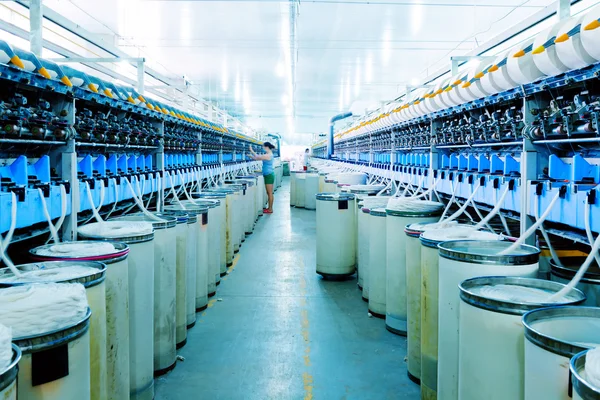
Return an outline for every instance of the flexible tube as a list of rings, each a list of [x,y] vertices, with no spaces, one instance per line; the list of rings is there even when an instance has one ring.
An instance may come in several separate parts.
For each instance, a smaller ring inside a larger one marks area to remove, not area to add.
[[[576,274],[570,282],[558,292],[550,297],[550,301],[555,301],[563,297],[571,292],[575,288],[582,278],[587,271],[590,265],[596,254],[600,249],[600,234],[594,242],[594,243],[590,252]]]
[[[412,196],[413,199],[420,199],[426,197],[432,193],[437,185],[439,181],[439,179],[435,179],[431,188],[430,188],[426,191],[423,193],[419,195]],[[431,197],[430,200],[431,202]]]
[[[174,184],[171,175],[167,172],[165,172],[169,179],[170,183],[170,189],[173,195],[175,200],[177,201],[178,205],[184,209],[185,209],[178,196],[174,189]]]
[[[134,200],[144,215],[153,220],[159,221],[163,221],[164,220],[151,213],[147,211],[142,202],[137,196],[135,192],[133,187],[127,177],[124,177],[126,183],[132,194]]]
[[[475,225],[474,229],[478,230],[480,229],[490,221],[500,210],[508,194],[509,190],[509,189],[508,185],[507,185],[500,198],[496,203],[495,207],[488,214],[484,219],[477,224]]]
[[[181,180],[182,184],[183,187],[184,185],[184,192],[187,199],[189,201],[194,204],[196,204],[196,202],[194,199],[193,200],[185,187],[183,176],[179,171],[177,173]]]
[[[469,198],[465,201],[464,205],[462,205],[457,212],[456,212],[447,219],[446,222],[448,222],[452,221],[457,218],[464,213],[469,204],[475,196],[480,187],[481,186],[478,182],[475,188]],[[458,202],[458,201],[455,197],[455,201]]]
[[[560,197],[560,192],[557,193],[552,200],[545,211],[536,223],[535,223],[508,248],[499,253],[501,255],[509,254],[520,246],[530,236],[535,232],[538,228],[548,217],[554,206]]]
[[[12,334],[11,329],[1,324],[0,325],[0,371],[5,371],[6,369],[11,363],[13,357],[13,353],[11,344],[12,340]]]
[[[97,209],[96,211],[95,205],[93,201],[91,189],[88,181],[85,182],[88,201],[90,205],[93,215],[97,222],[101,223],[103,220],[101,216],[99,214]]]
[[[593,235],[591,229],[591,204],[587,202],[586,201],[586,205],[584,213],[585,225],[586,234],[590,245],[591,246],[594,240]],[[600,265],[600,256],[596,254],[595,257],[596,262],[599,267]]]
[[[547,233],[543,225],[543,223],[540,227],[540,228],[542,235],[548,246],[549,252],[550,250],[552,260],[556,263],[556,265],[560,267],[564,267],[554,249],[550,241],[549,235]],[[539,218],[539,197],[535,202],[535,215],[536,219]]]
[[[118,191],[117,182],[115,178],[110,179],[113,181],[114,191],[115,201],[114,201],[112,209],[109,212],[106,217],[107,220],[114,211],[115,210],[119,200],[118,197]]]
[[[484,218],[481,213],[476,203],[472,198],[470,202],[471,205],[474,209],[476,213],[480,220],[480,221],[484,220]],[[494,229],[487,223],[484,224],[486,227],[490,232],[495,233]]]
[[[43,191],[39,187],[38,190],[38,194],[40,198],[42,205],[42,210],[48,224],[50,232],[52,239],[55,243],[59,243],[59,240],[57,231],[55,227],[52,222],[51,217],[48,211],[47,204],[44,195]]]
[[[11,241],[16,227],[17,215],[17,198],[15,193],[11,191],[11,223],[7,234],[4,239],[0,238],[0,256],[5,265],[8,267],[15,276],[22,276],[21,272],[16,268],[12,261],[6,253]]]
[[[440,218],[439,222],[443,221],[451,206],[454,202],[456,191],[457,185],[454,185],[454,183],[452,180],[450,181],[452,190],[452,195],[441,217]]]
[[[60,184],[59,187],[61,199],[61,215],[56,225],[56,229],[58,232],[61,228],[63,224],[66,217],[67,211],[67,199],[66,190],[63,184]]]

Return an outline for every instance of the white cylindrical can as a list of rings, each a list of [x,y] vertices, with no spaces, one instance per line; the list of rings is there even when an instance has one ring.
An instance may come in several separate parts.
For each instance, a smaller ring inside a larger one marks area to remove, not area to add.
[[[460,241],[441,242],[438,246],[439,252],[439,292],[438,327],[439,331],[438,356],[438,398],[458,400],[458,363],[459,307],[460,303],[458,285],[464,280],[479,276],[512,276],[537,277],[539,250],[531,246],[522,245],[511,254],[507,255],[498,254],[511,246],[511,243],[499,241]]]
[[[175,367],[176,360],[175,319],[176,312],[175,308],[176,286],[176,230],[177,218],[159,213],[153,214],[161,220],[158,221],[143,214],[126,215],[112,220],[119,221],[141,221],[151,223],[155,231],[154,254],[154,375],[162,375]]]
[[[72,399],[83,400],[90,399],[90,340],[89,327],[91,312],[88,308],[88,314],[80,321],[64,327],[57,331],[29,337],[21,337],[13,338],[13,343],[19,347],[22,353],[22,357],[19,363],[17,394],[17,399],[38,400],[59,400]]]
[[[92,261],[80,261],[76,262],[64,261],[47,261],[42,263],[22,264],[15,267],[24,274],[20,277],[15,277],[9,268],[0,269],[0,288],[27,284],[46,283],[80,283],[85,287],[87,300],[92,311],[90,322],[90,387],[96,389],[100,392],[95,394],[92,389],[90,393],[91,399],[107,399],[107,360],[106,355],[107,351],[106,310],[106,293],[105,284],[107,267],[103,263]],[[46,249],[53,246],[41,246]]]
[[[239,185],[227,184],[228,185],[223,185],[223,187],[234,191],[233,198],[233,212],[232,227],[234,242],[233,249],[234,247],[234,254],[238,253],[242,242],[245,241],[245,230],[243,218],[245,205],[244,200],[244,191],[243,185]]]
[[[441,214],[443,207],[442,203],[423,201],[410,201],[411,207],[403,207],[401,202],[396,208],[390,208],[392,201],[386,210],[387,214],[387,252],[386,325],[387,329],[396,334],[407,335],[409,316],[411,314],[410,322],[412,335],[408,337],[409,349],[411,342],[415,345],[413,353],[418,353],[411,364],[409,350],[409,366],[413,364],[409,371],[413,378],[420,379],[420,354],[420,331],[420,287],[421,281],[420,248],[418,237],[414,238],[415,247],[411,251],[419,256],[415,258],[409,258],[407,254],[409,249],[407,245],[409,236],[405,233],[406,226],[416,222],[425,223],[436,222]],[[413,210],[418,207],[423,207],[423,211]]]
[[[200,253],[203,249],[199,247],[199,239],[203,213],[208,214],[208,207],[188,205],[165,205],[165,211],[182,211],[188,214],[187,232],[186,261],[185,288],[185,297],[186,325],[187,329],[193,328],[196,323],[196,286],[198,278],[198,270],[202,270],[207,271],[206,256],[202,257]],[[208,293],[205,300],[208,305]]]
[[[590,350],[586,350],[579,353],[572,358],[570,364],[570,368],[571,382],[573,390],[573,400],[596,400],[600,399],[600,385],[592,383],[589,378],[589,371],[585,371],[590,367],[586,363],[587,355]]]
[[[192,203],[185,202],[184,205],[192,204],[208,208],[206,240],[207,240],[207,257],[208,261],[207,274],[207,289],[208,297],[213,297],[216,293],[216,287],[220,282],[221,278],[220,269],[220,258],[221,254],[220,241],[220,233],[222,222],[222,212],[220,200],[198,199]]]
[[[207,194],[226,195],[225,202],[226,223],[222,230],[225,235],[225,262],[226,266],[224,269],[221,265],[221,275],[226,274],[226,267],[233,265],[234,249],[234,227],[233,223],[234,213],[234,191],[226,188],[222,188],[218,189],[210,189]]]
[[[524,334],[521,322],[522,317],[526,312],[547,306],[574,305],[581,304],[586,297],[581,291],[574,289],[562,299],[555,302],[550,302],[550,297],[565,287],[563,284],[539,279],[508,277],[478,277],[463,281],[460,285],[459,328],[459,390],[458,398],[462,400],[477,400],[481,399],[500,400],[510,399],[519,400],[524,399],[524,352],[523,348]]]
[[[178,349],[184,346],[187,341],[187,326],[186,303],[186,285],[187,265],[191,263],[188,250],[188,224],[196,222],[190,222],[190,216],[184,211],[166,211],[162,214],[177,218],[176,235],[176,286],[175,309],[175,323],[176,329],[175,336],[176,348]]]
[[[320,172],[319,175],[319,193],[323,193],[325,188],[325,185],[326,173]]]
[[[217,208],[218,211],[217,216],[218,223],[216,224],[218,229],[219,237],[217,241],[216,246],[220,247],[219,266],[219,277],[226,276],[227,266],[227,195],[224,193],[218,193],[212,192],[210,193],[200,193],[196,196],[201,199],[216,200],[220,201]]]
[[[364,212],[361,203],[358,203],[357,224],[357,266],[359,270],[359,279],[358,284],[362,291],[362,299],[367,302],[369,297],[368,275],[369,253],[370,244],[369,243],[370,236],[369,223],[369,214],[368,209]]]
[[[369,276],[368,280],[369,288],[369,294],[368,309],[371,314],[379,318],[385,318],[386,312],[386,249],[387,245],[386,236],[386,223],[387,215],[385,209],[381,208],[370,209],[369,216]]]
[[[290,206],[294,207],[296,204],[296,191],[297,171],[290,171]]]
[[[414,223],[406,227],[406,231],[408,235],[420,236],[420,244],[421,284],[421,387],[422,398],[428,400],[437,399],[438,351],[438,295],[439,285],[438,281],[439,265],[438,244],[449,239],[490,240],[497,239],[501,237],[490,233],[478,231],[471,226],[463,225],[452,222],[432,223],[426,224]]]
[[[584,292],[586,296],[585,306],[596,307],[600,307],[600,269],[594,260],[591,264],[577,286],[577,288]],[[549,261],[551,270],[551,280],[563,283],[567,283],[571,281],[584,261],[586,257],[568,257],[561,260],[563,265],[559,266],[552,260]]]
[[[420,247],[419,238],[405,233],[406,226],[417,221],[426,223],[438,221],[443,209],[443,204],[437,202],[396,200],[401,202],[394,206],[391,201],[386,210],[387,214],[387,220],[386,227],[387,231],[386,292],[386,328],[391,332],[402,335],[407,335],[407,349],[408,355],[407,366],[409,377],[416,382],[420,382],[421,361],[420,338],[421,300],[421,280]]]
[[[100,223],[94,223],[82,226],[78,230],[79,237],[91,240],[118,241],[128,244],[130,248],[128,260],[129,266],[129,335],[130,360],[130,399],[135,400],[151,400],[154,396],[153,362],[154,356],[154,313],[147,311],[148,305],[154,305],[154,272],[155,268],[154,235],[152,224],[145,222],[119,221],[107,221]]]
[[[243,216],[245,231],[244,230],[245,236],[250,235],[253,231],[255,219],[255,206],[254,202],[255,196],[255,183],[254,179],[244,178],[237,178],[234,182],[244,185],[245,193],[245,198],[244,196],[245,204],[244,214]]]
[[[317,201],[316,229],[317,233],[317,252],[316,257],[317,261],[316,272],[326,278],[337,278],[349,276],[354,274],[356,262],[355,237],[353,231],[355,212],[355,196],[351,194],[318,194]]]
[[[12,351],[13,355],[10,364],[0,371],[0,400],[17,400],[17,389],[18,364],[21,359],[22,355],[20,348],[14,344],[12,344]]]
[[[336,193],[337,189],[337,185],[338,183],[336,180],[332,179],[325,179],[324,189],[322,193]]]
[[[525,344],[524,348],[525,362],[525,400],[532,400],[541,399],[548,400],[567,400],[571,398],[570,393],[569,360],[575,355],[587,349],[600,346],[600,308],[565,306],[540,309],[532,311],[524,315],[523,320],[525,331]]]
[[[307,173],[305,177],[305,200],[304,204],[306,209],[312,210],[316,210],[316,196],[318,193],[319,175],[315,173]]]
[[[100,245],[94,241],[77,241],[36,247],[29,251],[33,260],[40,261],[69,261],[73,262],[92,261],[102,262],[107,268],[105,282],[105,312],[104,317],[105,341],[96,340],[97,336],[102,334],[102,328],[96,329],[97,319],[102,319],[102,315],[94,311],[90,323],[91,336],[90,345],[91,360],[99,359],[99,366],[102,362],[102,353],[106,359],[106,389],[103,393],[101,387],[102,377],[95,379],[91,376],[91,391],[99,393],[98,397],[92,392],[91,399],[98,399],[106,398],[113,400],[129,396],[130,381],[129,374],[129,294],[128,254],[130,250],[126,243],[113,242]]]
[[[306,201],[305,195],[306,179],[307,173],[297,173],[296,176],[296,189],[295,187],[296,195],[295,206],[298,208],[305,208],[305,199]]]

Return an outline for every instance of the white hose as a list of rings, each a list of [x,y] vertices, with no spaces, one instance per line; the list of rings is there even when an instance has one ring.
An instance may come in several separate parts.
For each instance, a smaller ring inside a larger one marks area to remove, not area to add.
[[[578,271],[570,282],[562,289],[554,295],[550,297],[550,301],[555,301],[558,299],[560,299],[571,292],[575,288],[587,271],[593,260],[595,256],[600,249],[600,234],[594,242],[594,243],[590,252],[581,266]]]
[[[484,220],[484,218],[481,213],[477,205],[473,199],[471,199],[470,203],[471,205],[474,209],[476,213],[480,220],[480,221]],[[487,223],[484,224],[489,231],[495,233],[494,229]]]
[[[420,199],[426,197],[432,193],[439,182],[439,179],[435,179],[431,188],[428,189],[428,190],[423,193],[419,195],[412,196],[413,199]],[[431,196],[429,200],[431,201]]]
[[[544,228],[543,224],[541,225],[540,226],[540,230],[544,239],[545,240],[551,255],[552,260],[554,261],[557,266],[562,267],[563,267],[563,264],[562,264],[551,243],[550,240],[549,236]],[[536,219],[539,218],[539,202],[540,198],[538,198],[535,202],[535,215]]]
[[[480,229],[490,221],[494,216],[498,214],[498,213],[502,207],[507,196],[509,191],[509,189],[508,185],[507,185],[500,198],[496,203],[495,207],[488,214],[484,219],[477,224],[475,225],[475,229],[479,230]]]
[[[13,274],[17,276],[21,276],[21,273],[14,265],[9,257],[6,253],[11,241],[16,227],[17,215],[17,198],[15,193],[11,191],[11,222],[8,233],[3,240],[0,236],[0,256],[5,265],[10,269]]]
[[[458,185],[454,185],[453,181],[452,180],[450,181],[452,190],[452,195],[448,203],[445,208],[443,213],[439,220],[440,222],[443,221],[451,206],[454,202],[455,197],[456,193],[456,189]]]
[[[459,210],[449,217],[448,217],[446,221],[452,221],[454,220],[464,213],[469,204],[475,196],[480,188],[480,184],[478,182],[477,184],[469,198],[466,200],[463,206],[459,208]],[[456,199],[455,197],[455,201],[457,201]]]
[[[107,220],[114,211],[119,201],[118,196],[118,190],[116,178],[112,178],[114,189],[114,193],[115,201],[114,201],[112,209],[109,212],[106,217]]]
[[[586,379],[596,390],[600,390],[600,347],[588,350],[586,354],[585,373]]]
[[[61,208],[61,215],[56,225],[56,229],[58,232],[61,228],[63,223],[66,217],[67,211],[67,196],[65,186],[62,184],[60,184]]]
[[[196,202],[194,199],[193,200],[185,187],[183,175],[178,171],[177,173],[181,180],[182,184],[183,187],[184,185],[184,192],[187,199],[189,201],[194,204],[196,204]]]
[[[170,183],[170,189],[175,199],[180,207],[182,207],[182,209],[186,209],[185,208],[181,202],[174,189],[174,184],[171,175],[167,172],[165,170],[165,174],[168,176]]]
[[[42,210],[45,217],[47,221],[52,239],[55,243],[59,243],[60,241],[59,240],[57,231],[55,227],[52,222],[51,217],[48,211],[47,204],[45,200],[44,194],[40,187],[39,189],[38,187],[38,194],[40,198],[42,205]]]
[[[86,188],[88,201],[90,205],[93,215],[97,222],[103,222],[103,218],[99,215],[98,210],[96,210],[95,205],[93,201],[91,189],[88,181],[85,182]]]
[[[591,204],[587,202],[584,213],[585,225],[586,234],[590,245],[591,246],[592,245],[594,240],[593,235],[591,229]],[[599,267],[600,267],[600,256],[596,254],[595,257],[596,262]]]
[[[158,221],[162,221],[164,220],[151,213],[145,208],[143,203],[137,196],[135,192],[133,187],[127,177],[124,177],[126,183],[132,194],[134,200],[144,215],[151,219],[152,220]]]
[[[520,236],[518,240],[506,249],[499,253],[499,255],[503,255],[508,254],[520,247],[520,245],[524,243],[526,239],[532,235],[538,228],[548,217],[551,213],[552,209],[560,197],[560,192],[557,193],[548,206],[546,210],[538,220],[538,221],[531,226],[524,234]],[[524,213],[527,211],[523,210],[521,211]]]

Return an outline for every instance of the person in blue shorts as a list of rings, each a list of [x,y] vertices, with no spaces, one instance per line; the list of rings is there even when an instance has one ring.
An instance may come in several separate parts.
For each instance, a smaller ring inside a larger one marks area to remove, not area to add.
[[[258,155],[249,144],[250,151],[254,160],[261,160],[263,164],[262,169],[268,200],[268,208],[263,209],[263,213],[268,214],[273,214],[273,203],[274,201],[273,188],[275,181],[275,174],[273,162],[274,156],[272,150],[276,147],[269,142],[264,142],[263,147],[265,154]]]

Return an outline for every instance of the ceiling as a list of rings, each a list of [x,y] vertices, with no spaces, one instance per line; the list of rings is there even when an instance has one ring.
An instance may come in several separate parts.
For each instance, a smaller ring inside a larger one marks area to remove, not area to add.
[[[394,99],[404,92],[406,85],[418,83],[431,70],[449,63],[449,56],[462,54],[551,3],[547,0],[387,0],[365,1],[343,0],[285,1],[142,0],[44,0],[44,4],[91,32],[104,35],[130,55],[148,57],[151,66],[169,76],[186,77],[205,99],[210,99],[257,130],[281,133],[288,143],[309,143],[313,134],[325,132],[330,116],[348,110],[359,113],[376,108],[384,101]]]

